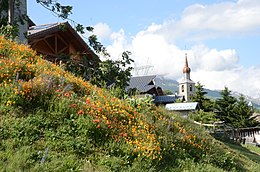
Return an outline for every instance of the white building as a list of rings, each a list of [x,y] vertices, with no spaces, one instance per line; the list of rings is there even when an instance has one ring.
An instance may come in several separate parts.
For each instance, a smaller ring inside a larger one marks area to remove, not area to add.
[[[182,79],[179,83],[179,96],[183,97],[184,101],[187,102],[191,101],[191,98],[192,96],[195,92],[195,84],[190,78],[190,74],[191,70],[189,66],[188,67],[188,63],[187,54],[185,54],[185,64],[183,68],[183,73],[184,75]]]

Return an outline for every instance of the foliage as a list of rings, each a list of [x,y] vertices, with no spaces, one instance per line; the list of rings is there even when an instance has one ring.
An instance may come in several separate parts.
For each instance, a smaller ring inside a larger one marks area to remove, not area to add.
[[[189,116],[192,120],[203,123],[204,124],[210,124],[215,122],[216,121],[217,121],[215,117],[215,113],[213,112],[205,112],[202,110],[200,110],[194,113],[189,114]]]
[[[125,94],[125,89],[128,85],[131,75],[131,71],[134,67],[131,67],[132,62],[134,62],[129,56],[131,53],[127,51],[122,53],[122,59],[118,60],[112,60],[108,59],[99,63],[99,67],[93,71],[94,72],[90,74],[90,82],[100,87],[105,86],[110,88],[112,87],[118,89],[119,91],[118,95],[121,97]]]
[[[197,82],[196,87],[195,85],[196,90],[194,94],[191,98],[193,102],[198,102],[198,106],[199,108],[200,109],[206,112],[213,111],[213,102],[205,96],[208,93],[204,91],[203,84],[202,86],[200,82]]]
[[[255,120],[255,118],[258,116],[252,117],[254,112],[253,107],[249,106],[247,101],[246,101],[244,96],[242,95],[241,94],[234,109],[234,113],[237,114],[236,119],[233,123],[235,127],[239,128],[254,127],[260,124],[260,123]]]
[[[127,86],[131,76],[131,71],[133,68],[131,65],[133,61],[130,57],[129,57],[131,53],[127,51],[126,51],[122,53],[122,59],[114,60],[109,59],[102,61],[95,60],[91,60],[87,59],[84,55],[80,62],[76,62],[68,56],[63,56],[60,58],[61,62],[65,65],[65,69],[73,73],[77,76],[82,77],[86,80],[99,87],[104,88],[108,88],[112,91],[111,92],[115,93],[114,95],[118,97],[123,97],[125,93],[125,89]]]
[[[42,5],[46,8],[50,9],[53,13],[57,14],[57,16],[63,19],[67,19],[70,14],[72,14],[72,6],[67,5],[65,6],[66,5],[61,5],[60,3],[55,0],[47,0],[49,1],[43,0],[36,0],[36,2],[41,4]]]
[[[243,95],[240,95],[239,99],[238,100],[232,96],[231,95],[231,91],[226,87],[222,90],[221,94],[221,98],[216,100],[216,102],[217,118],[218,118],[226,123],[226,124],[236,128],[254,127],[260,124],[254,119],[257,117],[252,117],[254,111],[252,107],[249,106]]]
[[[7,26],[1,25],[0,28],[0,35],[4,35],[5,37],[5,38],[9,39],[13,39],[14,40],[18,35],[18,30],[19,32],[18,27],[17,25],[10,26],[12,25],[5,25]]]
[[[165,90],[163,91],[164,95],[172,95],[174,93],[170,90]]]
[[[3,171],[9,171],[13,169],[17,171],[89,171],[93,170],[102,171],[174,171],[184,168],[185,161],[191,163],[190,169],[205,166],[209,169],[248,171],[247,167],[241,166],[246,163],[238,159],[236,155],[229,150],[223,149],[223,145],[201,129],[195,126],[189,121],[155,106],[149,97],[138,100],[121,100],[113,96],[106,91],[90,84],[55,65],[44,60],[33,51],[26,46],[17,44],[0,37],[0,137],[0,166]]]
[[[215,107],[217,111],[217,113],[216,117],[222,121],[224,121],[227,125],[231,125],[232,127],[233,121],[236,117],[236,115],[233,110],[234,110],[235,105],[237,101],[232,95],[231,97],[231,92],[226,86],[223,91],[222,89],[221,93],[221,98],[217,99],[216,101],[216,105]]]

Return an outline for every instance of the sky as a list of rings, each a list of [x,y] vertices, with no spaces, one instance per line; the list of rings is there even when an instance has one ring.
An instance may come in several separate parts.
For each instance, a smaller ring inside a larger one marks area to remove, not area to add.
[[[129,51],[132,53],[131,58],[135,61],[134,66],[137,68],[148,67],[142,71],[134,70],[140,74],[155,74],[163,76],[170,79],[180,80],[183,75],[182,71],[186,53],[191,71],[191,79],[195,82],[199,82],[206,88],[214,90],[223,90],[226,85],[230,90],[236,91],[254,98],[260,98],[260,0],[123,0],[99,0],[95,1],[85,0],[59,0],[61,4],[73,6],[73,14],[69,17],[82,25],[94,27],[94,32],[98,37],[99,41],[105,45],[112,59],[119,59],[123,51]],[[36,3],[36,0],[27,0],[28,15],[37,25],[62,21],[40,5]]]

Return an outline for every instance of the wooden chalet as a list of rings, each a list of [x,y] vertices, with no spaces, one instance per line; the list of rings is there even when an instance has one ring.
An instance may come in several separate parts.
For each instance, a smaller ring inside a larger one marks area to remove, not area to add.
[[[59,63],[62,57],[66,56],[76,61],[81,61],[84,56],[93,63],[97,63],[100,61],[98,57],[91,49],[82,38],[72,27],[67,21],[63,23],[56,23],[41,25],[36,26],[31,24],[28,31],[28,43],[31,47],[31,48],[35,50],[40,54],[44,55],[44,59],[57,63]]]

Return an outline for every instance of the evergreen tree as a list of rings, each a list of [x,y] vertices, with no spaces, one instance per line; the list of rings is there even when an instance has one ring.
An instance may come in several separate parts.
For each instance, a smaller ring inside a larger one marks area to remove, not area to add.
[[[244,96],[242,95],[241,94],[236,105],[234,109],[234,111],[236,115],[236,120],[234,120],[234,124],[233,125],[238,128],[253,127],[259,125],[259,121],[258,123],[255,119],[255,117],[252,117],[253,113],[254,112],[253,107],[249,106],[247,101],[246,101]]]
[[[211,100],[206,97],[207,92],[205,91],[204,90],[203,85],[199,82],[197,82],[196,87],[195,85],[196,91],[192,97],[191,98],[193,102],[198,102],[198,105],[199,109],[204,110],[202,111],[208,112],[213,110],[213,104],[214,104]]]
[[[237,100],[232,95],[231,97],[231,92],[226,86],[223,91],[222,89],[221,93],[221,98],[217,99],[216,102],[215,108],[217,112],[216,111],[216,116],[219,120],[223,121],[227,124],[233,126],[233,123],[236,118],[234,111],[234,109],[236,105]]]

